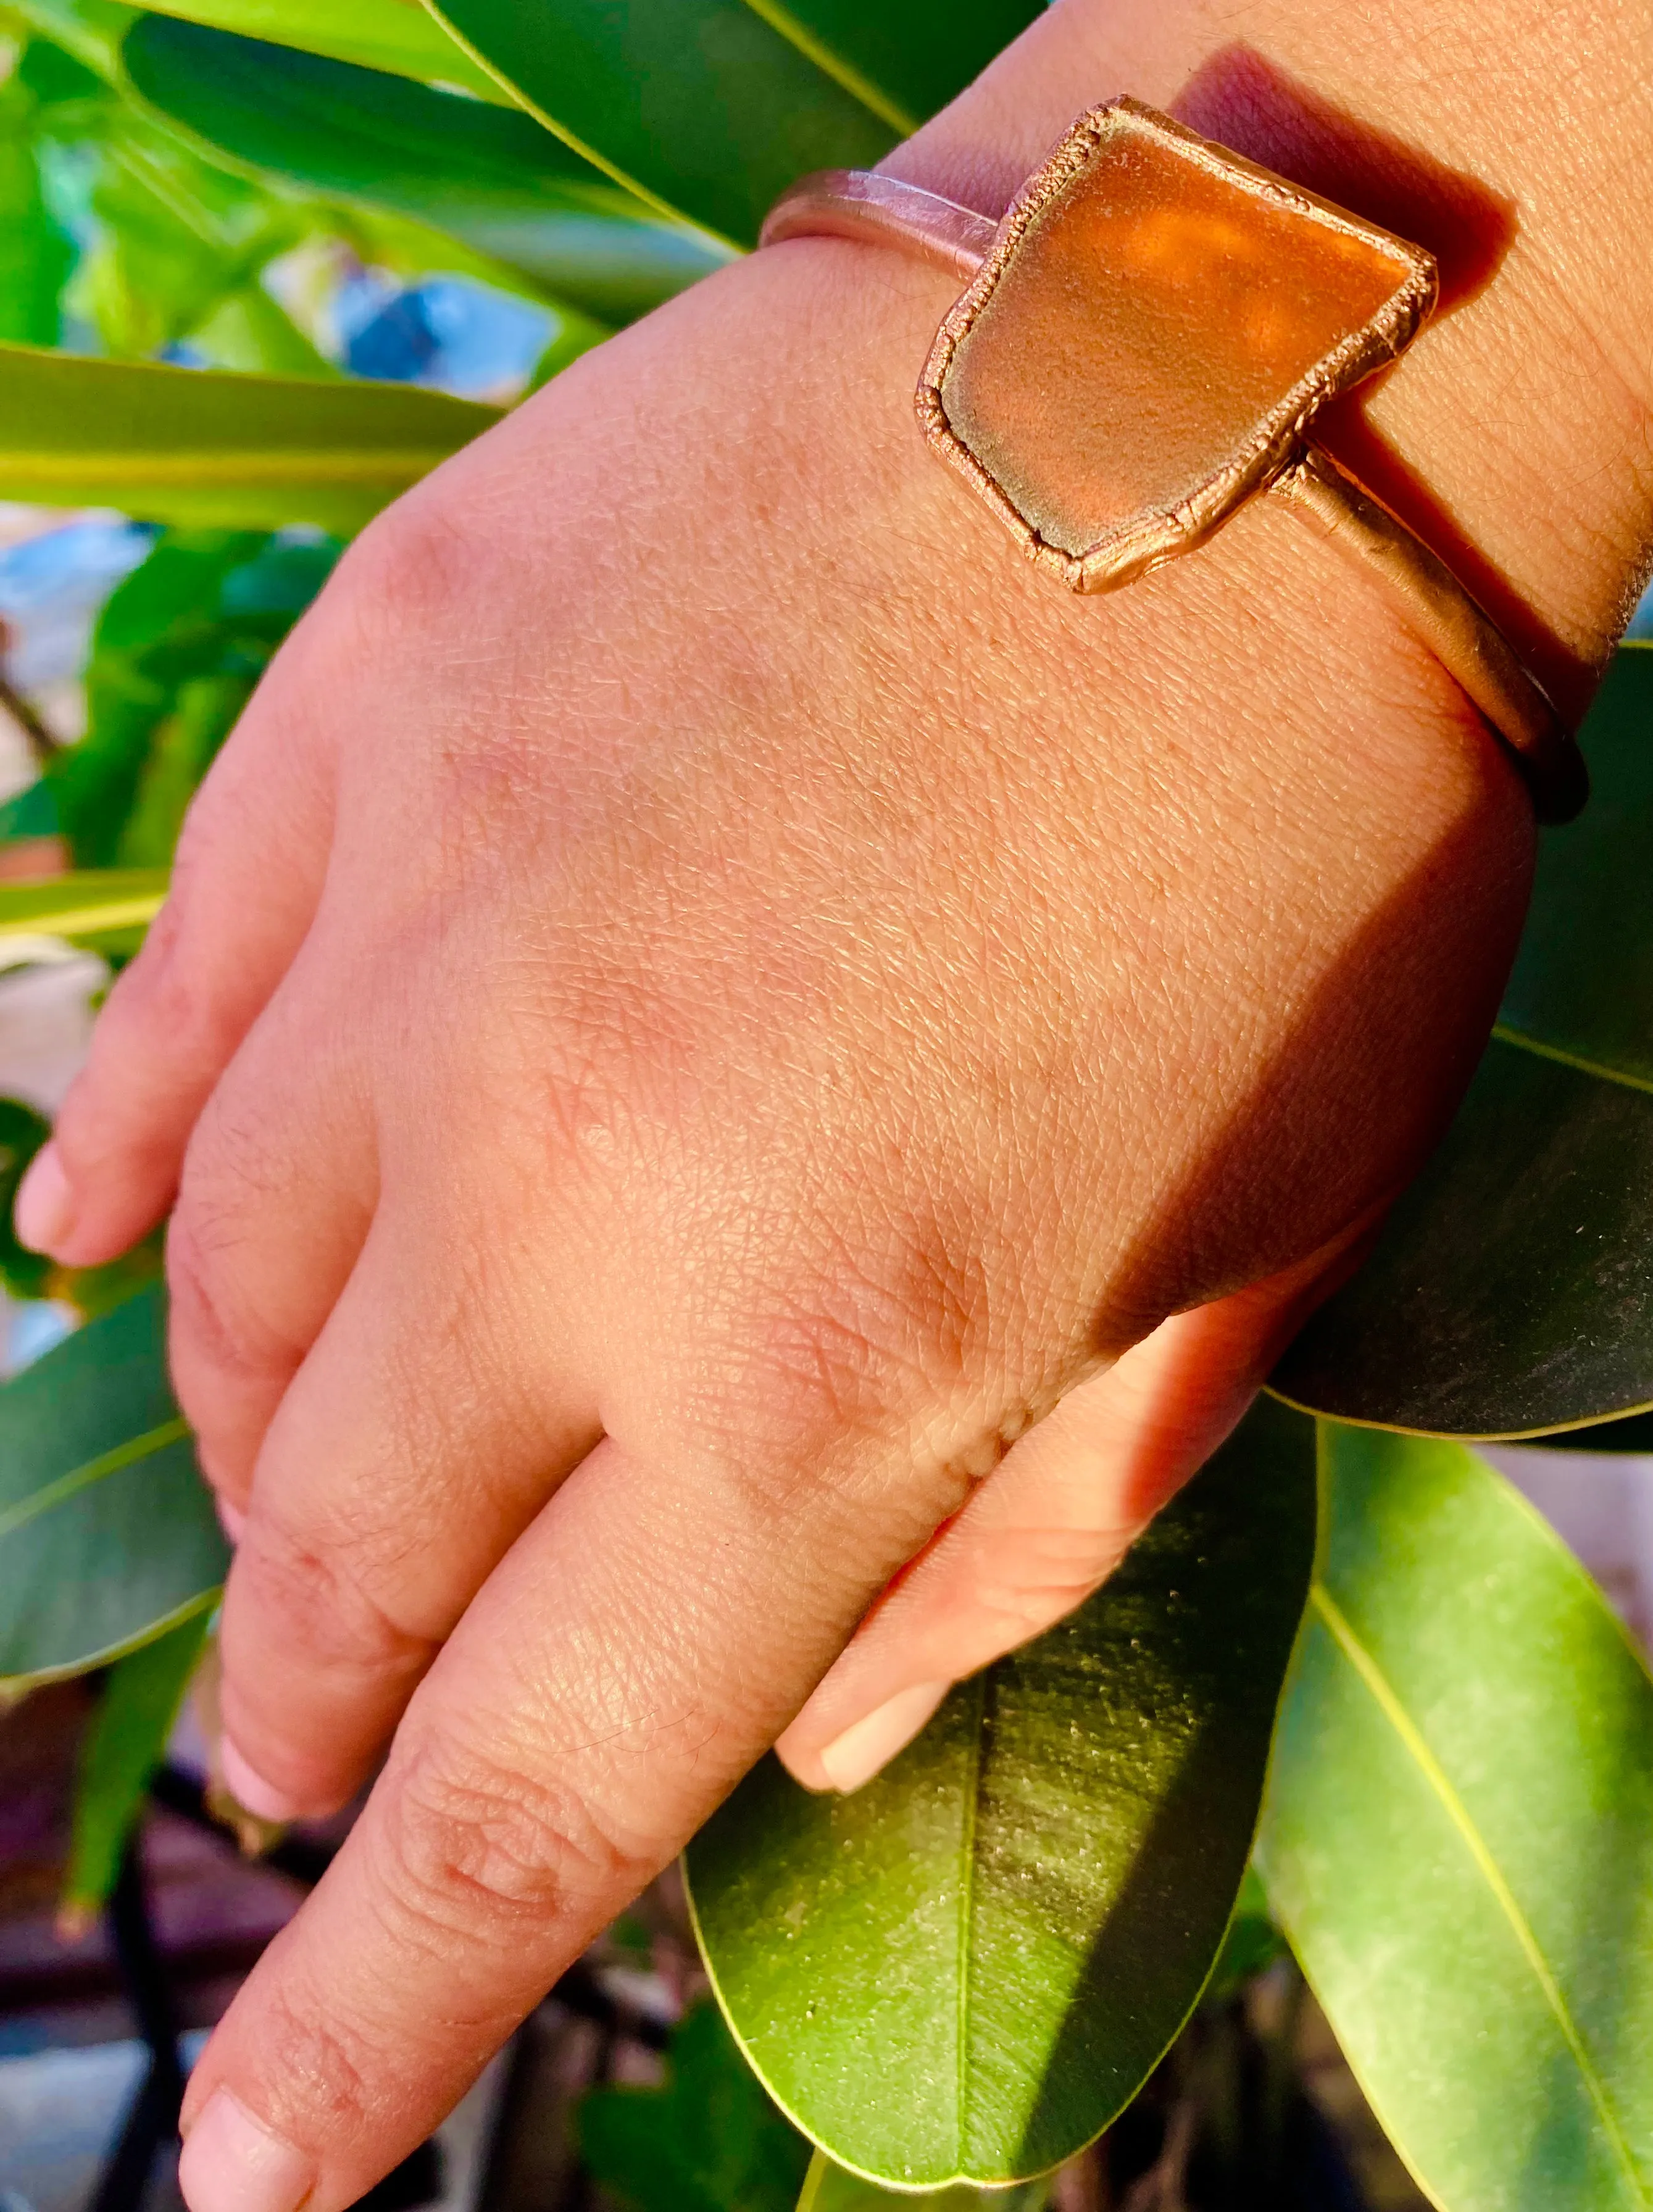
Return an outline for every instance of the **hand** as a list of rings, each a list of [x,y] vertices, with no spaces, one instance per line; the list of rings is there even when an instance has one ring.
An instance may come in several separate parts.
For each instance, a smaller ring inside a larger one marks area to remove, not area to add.
[[[951,288],[887,253],[819,242],[780,249],[710,281],[573,369],[374,526],[282,654],[192,811],[167,913],[117,991],[27,1206],[38,1239],[76,1264],[117,1251],[171,1202],[175,1378],[211,1479],[245,1525],[224,1609],[224,1714],[252,1808],[322,1810],[391,1757],[329,1877],[253,1973],[191,2081],[185,2187],[198,2212],[336,2212],[420,2139],[562,1967],[664,1862],[778,1733],[805,1780],[852,1784],[918,1725],[935,1689],[1074,1603],[1239,1410],[1296,1308],[1417,1164],[1474,1065],[1520,924],[1533,842],[1521,786],[1442,671],[1291,517],[1255,503],[1206,550],[1108,600],[1072,601],[1033,574],[918,444],[908,392]],[[1563,425],[1486,337],[1446,325],[1382,397],[1389,426],[1583,661],[1607,639],[1648,514],[1620,457],[1625,403],[1600,354],[1624,328],[1606,278],[1583,302],[1537,356],[1579,387]],[[996,206],[1081,102],[1121,83],[1167,103],[1211,40],[1192,7],[1132,27],[1070,0],[904,156],[911,173]],[[1273,19],[1291,65],[1358,104],[1395,27],[1306,8]],[[1498,521],[1553,427],[1578,470],[1522,533]],[[839,1657],[875,1598],[946,1527],[922,1564]],[[1527,249],[1541,301],[1556,219]],[[1543,69],[1548,18],[1519,64]]]

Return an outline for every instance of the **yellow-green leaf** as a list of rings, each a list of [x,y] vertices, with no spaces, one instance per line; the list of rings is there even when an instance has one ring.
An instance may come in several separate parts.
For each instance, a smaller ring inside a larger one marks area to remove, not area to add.
[[[348,534],[499,417],[497,410],[406,386],[240,375],[77,356],[5,345],[0,348],[0,498],[50,504],[107,504],[145,520],[269,528],[301,521]]]

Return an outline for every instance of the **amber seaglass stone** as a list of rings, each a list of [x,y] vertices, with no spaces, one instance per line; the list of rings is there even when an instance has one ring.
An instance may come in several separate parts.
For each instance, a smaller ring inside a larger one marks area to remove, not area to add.
[[[1121,98],[1085,116],[1018,194],[980,272],[942,325],[917,395],[928,438],[998,510],[1034,558],[1076,589],[1121,585],[1202,538],[1291,459],[1316,409],[1403,349],[1434,301],[1435,267],[1429,254],[1190,132],[1143,104]]]

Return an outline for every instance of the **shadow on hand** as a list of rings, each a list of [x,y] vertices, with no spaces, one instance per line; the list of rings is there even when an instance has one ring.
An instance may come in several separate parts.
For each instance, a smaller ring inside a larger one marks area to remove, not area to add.
[[[1344,112],[1242,43],[1213,54],[1185,85],[1170,110],[1182,121],[1279,174],[1431,251],[1441,281],[1437,317],[1448,316],[1481,294],[1495,277],[1518,230],[1516,204],[1478,181]],[[1364,399],[1390,369],[1328,407],[1316,421],[1316,436],[1441,556],[1508,636],[1571,720],[1579,720],[1596,679],[1481,553],[1449,511],[1365,417]]]

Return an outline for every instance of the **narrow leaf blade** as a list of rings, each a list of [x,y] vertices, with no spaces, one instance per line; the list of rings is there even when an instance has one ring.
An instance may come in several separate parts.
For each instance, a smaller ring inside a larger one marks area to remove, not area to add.
[[[165,899],[169,872],[161,869],[111,869],[73,872],[37,882],[0,884],[0,955],[6,951],[8,940],[38,938],[62,939],[98,951],[122,953],[135,950]]]
[[[210,1606],[223,1578],[228,1553],[166,1376],[164,1301],[158,1287],[142,1292],[77,1332],[0,1389],[0,1683],[11,1690],[76,1674],[110,1662]]]
[[[954,1692],[921,1739],[855,1796],[810,1796],[769,1759],[757,1767],[691,1845],[687,1865],[702,1949],[732,2027],[773,2096],[837,2164],[906,2189],[1022,2181],[1082,2148],[1128,2102],[1183,2023],[1219,1951],[1252,1838],[1276,1702],[1307,1585],[1314,1540],[1311,1425],[1266,1401],[1133,1548],[1109,1583],[1060,1627]]]
[[[430,88],[401,78],[154,15],[138,19],[123,48],[131,82],[150,106],[236,161],[326,195],[422,220],[534,281],[557,299],[606,322],[621,323],[650,308],[728,258],[700,233],[660,220],[527,115]]]
[[[160,0],[157,12],[256,39],[431,83],[458,86],[473,96],[494,102],[509,100],[496,79],[454,43],[435,16],[410,0],[352,0],[344,7],[336,0]]]
[[[765,211],[785,186],[805,171],[831,166],[869,166],[888,152],[903,131],[829,72],[747,0],[630,0],[623,9],[601,0],[562,0],[557,7],[524,8],[515,0],[447,0],[433,11],[546,126],[658,208],[676,211],[734,244],[753,245]]]
[[[1281,1718],[1258,1856],[1271,1902],[1381,2122],[1435,2203],[1449,2212],[1630,2211],[1653,2203],[1653,1686],[1600,1593],[1556,1538],[1503,1479],[1461,1445],[1322,1425],[1325,1552]]]
[[[0,346],[0,498],[54,504],[108,503],[145,520],[258,528],[306,521],[346,535],[498,418],[498,410],[407,386],[220,374]]]
[[[71,1847],[62,1901],[66,1913],[77,1917],[96,1912],[112,1892],[128,1839],[142,1813],[151,1780],[161,1765],[189,1682],[204,1646],[210,1615],[205,1605],[192,1618],[119,1660],[112,1668],[82,1747],[74,1811]]]

